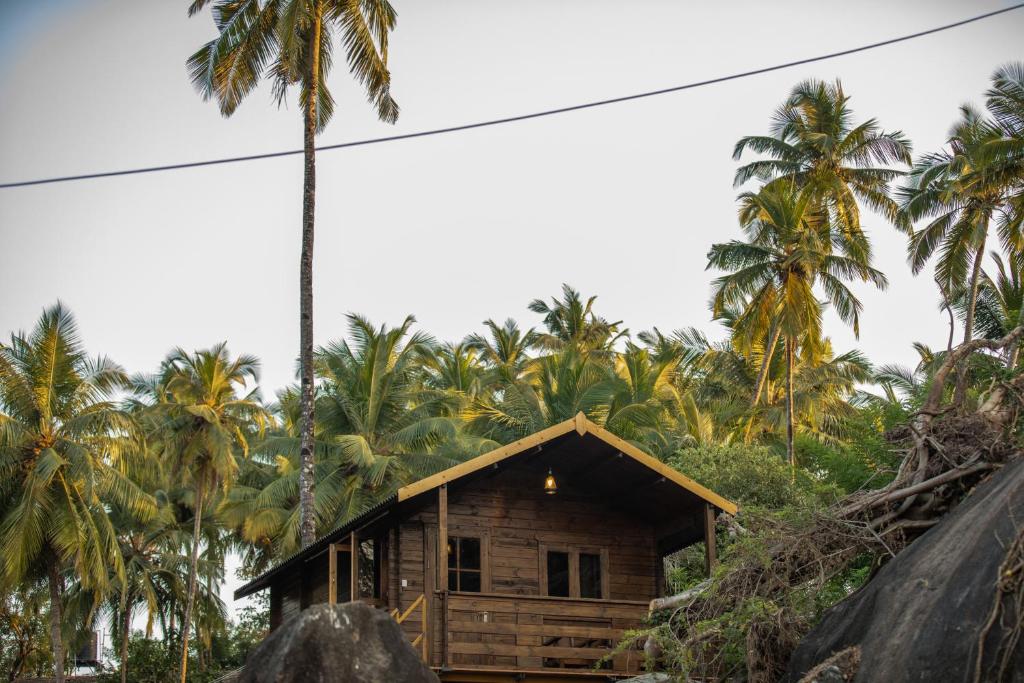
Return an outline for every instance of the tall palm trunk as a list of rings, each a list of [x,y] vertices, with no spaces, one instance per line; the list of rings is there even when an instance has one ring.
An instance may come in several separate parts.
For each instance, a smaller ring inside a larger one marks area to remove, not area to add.
[[[48,563],[47,569],[50,598],[50,633],[53,652],[55,683],[65,683],[64,667],[65,663],[65,654],[61,631],[63,617],[62,608],[62,589],[57,558],[53,558]]]
[[[181,654],[179,672],[179,683],[186,683],[188,658],[188,648],[190,635],[192,614],[197,586],[197,574],[204,487],[201,483],[196,485],[196,502],[194,514],[193,537],[190,561],[189,581],[185,607],[181,628]]]
[[[314,390],[313,355],[313,271],[315,192],[315,140],[317,124],[317,100],[321,39],[322,5],[318,0],[314,8],[314,20],[310,40],[311,60],[310,87],[304,109],[304,177],[301,256],[300,263],[300,340],[301,428],[299,484],[300,492],[300,529],[302,546],[307,546],[315,540],[315,523],[313,490],[314,468]]]
[[[792,336],[787,336],[785,352],[786,360],[786,438],[787,458],[791,467],[791,477],[795,479],[796,468],[794,442],[794,407],[793,384],[793,373],[794,357],[793,340]]]
[[[964,344],[971,342],[973,335],[973,329],[982,262],[984,257],[987,231],[987,220],[986,222],[986,230],[977,249],[971,275],[968,305],[965,323]],[[961,363],[958,369],[957,379],[954,397],[954,405],[961,405],[966,395],[969,363]]]
[[[761,366],[759,371],[751,406],[751,415],[744,433],[744,442],[749,443],[752,429],[755,419],[754,411],[758,405],[763,393],[775,348],[781,335],[781,327],[777,325],[773,325],[768,344],[766,346],[763,355]]]
[[[122,608],[122,631],[121,635],[122,639],[120,651],[120,675],[121,683],[127,683],[128,654],[128,642],[130,635],[130,630],[131,616],[129,611],[126,606]]]

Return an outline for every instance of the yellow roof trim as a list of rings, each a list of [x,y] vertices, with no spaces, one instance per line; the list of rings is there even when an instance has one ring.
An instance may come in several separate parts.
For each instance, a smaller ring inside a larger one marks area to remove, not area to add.
[[[581,436],[589,433],[616,448],[622,453],[729,514],[735,514],[738,508],[735,504],[694,481],[624,440],[592,422],[581,412],[574,417],[433,475],[399,489],[397,493],[398,502],[404,501],[447,483],[495,464],[505,459],[575,430]]]
[[[630,457],[724,511],[734,515],[738,509],[737,505],[701,485],[633,445],[587,419],[587,432],[618,448],[620,452]]]
[[[576,420],[572,418],[462,463],[401,488],[397,491],[397,501],[401,502],[446,483],[490,466],[513,455],[568,433],[576,428]]]

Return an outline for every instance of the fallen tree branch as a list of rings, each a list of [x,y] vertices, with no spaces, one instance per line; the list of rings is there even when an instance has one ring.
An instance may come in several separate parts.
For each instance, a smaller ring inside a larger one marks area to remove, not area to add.
[[[935,374],[924,403],[897,437],[907,448],[892,481],[875,491],[857,491],[808,521],[797,523],[745,513],[743,535],[764,544],[745,545],[742,554],[712,580],[678,595],[652,601],[651,610],[675,609],[669,624],[674,636],[665,643],[665,649],[674,648],[672,658],[689,677],[720,681],[736,674],[735,651],[745,652],[746,679],[752,683],[771,683],[783,675],[793,649],[810,627],[804,596],[820,594],[828,584],[837,580],[859,558],[869,558],[875,569],[933,526],[987,474],[1018,454],[1010,434],[1024,390],[1024,374],[994,385],[974,412],[965,412],[961,405],[942,405],[948,379],[978,351],[997,351],[1019,343],[1024,336],[1023,324],[998,340],[977,339],[949,350]],[[746,630],[740,643],[732,635],[739,626]],[[1014,646],[1020,637],[1019,629],[1012,634]]]

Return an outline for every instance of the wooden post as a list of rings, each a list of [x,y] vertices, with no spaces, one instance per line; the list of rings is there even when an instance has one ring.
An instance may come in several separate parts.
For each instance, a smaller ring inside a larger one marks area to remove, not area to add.
[[[359,599],[358,589],[359,583],[358,571],[359,567],[359,547],[357,534],[353,531],[350,535],[350,598],[353,602]]]
[[[716,514],[714,506],[706,503],[704,507],[704,529],[705,551],[705,563],[706,573],[709,577],[717,562],[715,527],[715,522]]]
[[[423,662],[429,664],[428,629],[428,605],[430,601],[427,599],[426,595],[422,595],[422,602],[421,628],[422,638],[422,652]]]
[[[443,591],[448,590],[448,535],[447,531],[448,523],[448,506],[447,485],[443,484],[439,487],[438,500],[438,570],[439,584],[438,588]]]
[[[337,604],[337,547],[333,543],[329,545],[328,554],[328,566],[329,570],[328,585],[328,603],[332,605]]]
[[[442,668],[446,667],[448,662],[447,657],[448,640],[447,635],[447,624],[448,558],[448,495],[447,484],[443,484],[439,487],[438,498],[438,579],[439,583],[441,612],[440,617],[441,632],[440,636],[441,656],[441,664]]]

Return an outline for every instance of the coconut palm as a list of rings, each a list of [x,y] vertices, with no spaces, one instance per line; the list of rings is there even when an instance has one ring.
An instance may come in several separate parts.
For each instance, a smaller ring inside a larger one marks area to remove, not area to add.
[[[850,351],[834,356],[830,340],[826,338],[815,344],[813,352],[808,348],[802,349],[795,360],[792,381],[794,428],[798,433],[806,434],[825,442],[842,440],[844,422],[854,415],[854,410],[848,401],[855,395],[857,385],[872,380],[872,368],[865,356],[858,351]],[[778,393],[776,397],[771,397],[760,411],[759,424],[781,426],[788,417],[775,406],[781,405],[782,381],[772,383]],[[788,377],[786,387],[790,386]]]
[[[446,343],[433,347],[422,357],[421,361],[424,372],[424,385],[428,388],[457,395],[471,401],[478,397],[484,388],[486,368],[481,359],[477,347],[467,339],[462,343]]]
[[[349,339],[332,342],[317,351],[317,370],[323,381],[323,400],[318,405],[329,441],[340,449],[351,461],[365,467],[371,488],[381,486],[392,472],[392,468],[400,468],[415,454],[424,454],[443,440],[454,435],[454,417],[462,400],[448,392],[426,386],[422,358],[428,357],[434,345],[433,339],[423,332],[410,332],[416,318],[409,316],[398,327],[390,328],[385,324],[376,329],[369,320],[357,315],[349,315]]]
[[[108,514],[108,505],[116,504],[143,521],[153,514],[153,501],[118,468],[129,453],[142,450],[142,436],[131,416],[112,400],[128,380],[121,368],[106,358],[89,359],[82,347],[72,314],[59,303],[45,310],[31,332],[11,335],[10,344],[0,344],[0,590],[45,577],[49,587],[51,632],[55,679],[64,682],[65,650],[61,633],[65,574],[69,572],[98,597],[107,594],[125,578],[124,564],[116,543],[116,530]]]
[[[684,389],[685,384],[679,381],[681,368],[689,358],[687,350],[678,345],[670,352],[660,349],[629,344],[615,359],[615,373],[618,378],[610,399],[605,425],[611,431],[636,444],[658,457],[665,458],[684,447],[711,443],[715,438],[714,420],[698,406],[692,394]],[[643,339],[651,339],[646,333]]]
[[[851,250],[836,254],[836,239],[830,226],[815,213],[815,194],[809,187],[798,191],[791,183],[766,185],[760,192],[741,195],[741,224],[749,240],[712,245],[708,266],[729,272],[714,281],[712,307],[716,315],[742,304],[744,308],[733,324],[733,336],[747,344],[776,324],[785,343],[786,381],[786,428],[787,458],[795,468],[793,445],[794,397],[793,374],[798,346],[804,346],[804,354],[812,352],[821,338],[821,305],[813,289],[819,286],[840,317],[858,332],[861,303],[845,284],[843,280],[859,279],[883,288],[888,284],[884,275],[869,265],[863,251]]]
[[[995,183],[1007,182],[1013,188],[1005,210],[1001,216],[1000,231],[1013,235],[1019,235],[1024,217],[1024,62],[1015,62],[1000,66],[992,76],[992,86],[987,93],[987,108],[1003,132],[1003,139],[989,145],[989,151],[996,161],[997,172],[992,175]]]
[[[162,606],[171,601],[180,602],[184,597],[185,573],[179,558],[181,535],[170,505],[162,505],[159,514],[145,524],[140,523],[116,508],[112,513],[118,532],[118,543],[124,562],[125,580],[108,599],[112,630],[120,646],[120,683],[126,683],[128,674],[128,645],[133,618],[140,609],[146,609],[146,638],[151,637],[155,620]]]
[[[187,675],[188,651],[197,588],[198,568],[204,516],[210,514],[217,490],[230,490],[238,471],[238,455],[248,456],[250,434],[264,430],[268,417],[266,410],[259,401],[257,388],[248,389],[247,382],[258,383],[259,360],[246,354],[232,360],[224,342],[207,349],[189,353],[178,347],[168,355],[157,378],[135,382],[142,400],[152,400],[151,412],[162,417],[152,437],[154,453],[163,461],[171,478],[188,488],[193,517],[188,584],[183,612],[179,680],[184,683]]]
[[[584,301],[579,292],[568,285],[563,284],[561,301],[553,297],[550,304],[541,299],[535,299],[528,306],[529,310],[544,315],[543,324],[547,331],[537,335],[536,344],[540,347],[555,351],[568,348],[580,353],[594,353],[607,355],[616,341],[628,335],[628,330],[620,329],[621,321],[611,322],[593,313],[593,306],[597,297],[593,296]]]
[[[479,352],[482,362],[486,364],[491,371],[491,381],[501,379],[512,381],[520,378],[527,369],[532,360],[529,354],[530,350],[537,344],[537,334],[533,328],[523,331],[514,319],[509,318],[500,326],[492,319],[485,320],[484,325],[490,330],[490,339],[478,333],[471,334],[466,340],[466,345],[475,349]]]
[[[970,106],[964,104],[961,108],[961,117],[951,130],[947,148],[924,156],[913,166],[908,183],[899,189],[901,209],[909,221],[928,220],[927,224],[912,234],[908,249],[908,258],[914,273],[919,273],[937,250],[936,278],[941,288],[949,292],[965,289],[964,343],[973,339],[975,312],[983,260],[993,219],[1000,218],[999,238],[1007,253],[1019,252],[1024,245],[1024,240],[1007,217],[1009,204],[1015,185],[1013,178],[999,173],[1002,162],[991,153],[991,147],[1004,139],[1001,127]],[[962,401],[968,379],[962,368],[957,377],[956,402]]]
[[[284,101],[290,87],[298,84],[300,105],[304,120],[304,165],[301,256],[300,261],[300,374],[302,405],[302,463],[300,471],[300,489],[303,544],[309,544],[316,534],[313,504],[313,409],[314,400],[312,279],[315,205],[315,139],[332,117],[335,104],[326,80],[333,62],[333,41],[336,34],[344,46],[350,73],[364,88],[380,119],[393,124],[400,112],[390,93],[390,74],[387,65],[389,35],[395,26],[396,14],[388,0],[363,0],[359,2],[332,0],[192,0],[188,10],[191,17],[210,4],[218,35],[188,58],[188,68],[192,80],[204,99],[216,99],[224,116],[230,116],[246,96],[254,90],[264,74],[268,77],[279,105]]]
[[[317,373],[320,382],[316,414],[315,446],[317,454],[315,507],[319,532],[327,532],[360,513],[399,486],[457,463],[457,454],[441,455],[436,452],[443,442],[456,438],[456,415],[466,398],[448,390],[428,386],[428,379],[441,381],[423,366],[437,349],[431,336],[410,330],[416,320],[410,315],[398,327],[375,326],[364,317],[350,314],[348,339],[333,341],[316,351]],[[280,394],[278,409],[283,417],[281,427],[256,448],[259,472],[246,473],[246,487],[235,492],[224,511],[231,526],[237,528],[246,540],[271,547],[279,554],[287,554],[297,549],[298,442],[295,391]]]
[[[605,353],[597,355],[569,347],[535,360],[529,373],[517,380],[502,380],[495,385],[495,396],[476,402],[467,412],[468,432],[499,443],[507,443],[573,417],[580,411],[599,423],[604,423],[618,381],[610,364],[605,361]]]
[[[874,118],[856,124],[840,81],[829,83],[813,79],[798,83],[775,113],[768,136],[748,136],[740,139],[734,149],[734,159],[739,160],[747,149],[769,157],[740,166],[735,175],[736,187],[754,178],[770,182],[794,183],[800,189],[809,188],[817,206],[835,229],[845,235],[849,247],[862,249],[864,258],[870,260],[870,248],[861,225],[858,201],[894,222],[900,219],[897,205],[890,196],[889,184],[904,173],[890,164],[911,164],[911,145],[901,132],[884,132]]]
[[[748,149],[768,157],[743,165],[737,170],[734,182],[737,187],[754,178],[773,184],[788,184],[811,194],[813,210],[808,220],[825,220],[838,233],[841,252],[856,261],[871,265],[871,245],[862,227],[859,202],[906,229],[897,204],[890,195],[890,183],[904,173],[890,164],[911,164],[911,145],[901,132],[884,132],[874,118],[855,125],[849,102],[840,82],[809,80],[798,84],[775,113],[769,136],[747,136],[738,141],[734,149],[734,159],[739,160]],[[744,352],[753,351],[763,359],[754,389],[752,404],[756,407],[762,396],[771,360],[782,331],[772,320],[764,320],[767,326],[745,339],[752,346]]]
[[[913,346],[919,357],[918,363],[913,367],[894,364],[885,364],[878,367],[870,381],[882,390],[882,397],[866,391],[861,391],[857,398],[858,402],[894,407],[905,413],[910,413],[922,403],[930,388],[932,376],[943,360],[944,352],[936,353],[928,346],[916,341]]]
[[[983,267],[979,278],[977,298],[975,306],[974,334],[983,339],[1000,339],[1022,322],[1022,308],[1024,308],[1024,282],[1022,282],[1022,270],[1024,270],[1024,256],[1018,254],[1011,256],[1005,260],[995,251],[989,255],[995,265],[995,273],[991,276]],[[966,321],[968,302],[968,291],[962,288],[951,303],[962,321]],[[1006,349],[1006,367],[1012,369],[1017,366],[1019,354],[1019,345]]]

